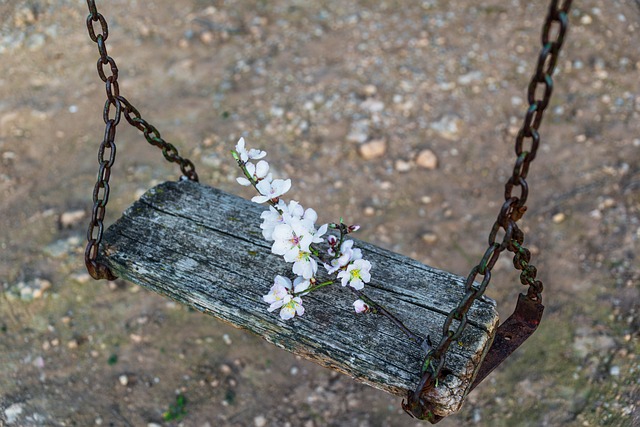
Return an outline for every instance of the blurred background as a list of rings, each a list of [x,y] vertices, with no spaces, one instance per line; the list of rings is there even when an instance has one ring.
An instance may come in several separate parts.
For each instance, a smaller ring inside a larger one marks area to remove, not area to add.
[[[252,194],[235,183],[236,167],[228,152],[241,135],[252,146],[267,149],[274,174],[293,179],[291,197],[317,210],[323,222],[339,219],[363,225],[357,237],[464,277],[481,258],[515,160],[513,142],[526,110],[526,89],[538,55],[546,2],[506,1],[205,1],[201,0],[137,1],[97,1],[97,6],[109,24],[108,51],[119,67],[120,91],[162,135],[195,163],[202,182],[249,198]],[[122,281],[94,282],[86,273],[82,260],[97,166],[96,151],[103,135],[104,87],[96,72],[97,48],[86,33],[87,4],[78,0],[0,1],[0,424],[11,426],[401,426],[424,425],[401,412],[400,400],[279,350],[256,337]],[[541,128],[541,146],[529,174],[529,208],[521,223],[545,288],[543,323],[534,336],[471,394],[461,412],[439,423],[443,426],[638,426],[639,375],[640,105],[640,2],[587,0],[573,4],[568,35],[558,63],[554,94]],[[148,188],[163,181],[178,179],[180,172],[123,120],[117,131],[118,156],[112,172],[108,224]],[[507,255],[498,262],[488,294],[497,301],[502,320],[510,314],[522,287]]]

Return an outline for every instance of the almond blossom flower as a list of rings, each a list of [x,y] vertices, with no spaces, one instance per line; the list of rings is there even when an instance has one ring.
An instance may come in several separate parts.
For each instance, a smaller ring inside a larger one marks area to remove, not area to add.
[[[337,277],[342,279],[341,282],[342,286],[346,286],[347,284],[357,290],[364,288],[364,283],[368,283],[371,278],[370,272],[371,266],[370,261],[359,259],[348,265],[347,269],[339,272]]]
[[[308,229],[314,227],[303,220],[297,219],[288,223],[284,223],[276,226],[272,234],[274,241],[272,248],[273,253],[279,255],[283,255],[288,262],[292,262],[297,258],[300,251],[309,252],[309,247],[313,240],[313,235]],[[287,260],[288,257],[291,261]]]
[[[309,281],[298,276],[292,285],[291,279],[278,275],[274,278],[274,283],[268,295],[263,296],[263,300],[271,304],[267,311],[272,312],[280,307],[280,317],[284,320],[292,319],[296,314],[300,316],[305,313],[301,298],[293,295],[303,295],[310,285]]]
[[[253,163],[247,162],[245,166],[247,172],[252,178],[254,182],[258,182],[265,178],[269,170],[269,166],[268,162],[262,160],[255,165]],[[238,177],[236,179],[239,184],[245,186],[251,185],[251,181],[245,177]]]
[[[332,274],[348,265],[351,262],[357,260],[362,259],[362,251],[358,248],[353,248],[354,240],[347,240],[341,244],[339,253],[342,254],[337,258],[332,260],[330,265],[328,264],[324,264],[326,270],[328,274]]]
[[[239,155],[242,162],[246,162],[250,159],[260,159],[266,156],[266,152],[261,150],[253,149],[248,149],[250,150],[245,149],[245,141],[243,137],[241,137],[236,145],[235,150]]]
[[[277,275],[274,280],[274,284],[271,288],[269,293],[263,296],[263,300],[268,303],[270,303],[268,310],[270,312],[282,307],[282,305],[288,302],[292,298],[289,292],[292,287],[291,281],[287,278],[279,275]]]
[[[276,226],[285,223],[291,222],[292,219],[296,218],[298,219],[302,217],[304,213],[304,208],[296,201],[291,201],[288,205],[282,200],[278,200],[277,209],[272,206],[269,206],[269,210],[262,212],[261,217],[263,221],[260,227],[262,229],[263,237],[269,241],[273,240],[273,232]]]
[[[290,299],[290,301],[283,305],[280,313],[280,317],[284,320],[288,320],[292,318],[297,314],[298,316],[302,316],[305,310],[303,306],[302,307],[302,302],[300,297],[295,297]]]
[[[311,253],[304,251],[299,251],[296,257],[292,259],[288,259],[287,254],[285,254],[285,261],[290,262],[294,262],[292,269],[293,273],[303,277],[305,279],[311,279],[317,272],[317,263],[315,259],[311,257]]]
[[[357,299],[353,304],[356,313],[365,313],[369,311],[369,306],[361,299]]]
[[[269,174],[255,186],[260,193],[260,196],[254,196],[251,200],[256,203],[263,203],[268,201],[277,199],[291,188],[291,179],[284,180],[278,179],[272,180],[272,175]]]

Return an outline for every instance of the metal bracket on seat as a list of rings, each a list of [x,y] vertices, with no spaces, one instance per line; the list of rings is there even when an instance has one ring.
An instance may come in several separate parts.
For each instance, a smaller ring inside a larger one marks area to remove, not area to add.
[[[498,328],[493,342],[479,369],[475,379],[469,391],[470,392],[479,384],[497,367],[506,359],[535,332],[541,320],[544,309],[541,300],[534,301],[528,298],[526,294],[519,294],[516,306],[514,312]],[[440,416],[433,416],[428,420],[434,424],[445,418]]]

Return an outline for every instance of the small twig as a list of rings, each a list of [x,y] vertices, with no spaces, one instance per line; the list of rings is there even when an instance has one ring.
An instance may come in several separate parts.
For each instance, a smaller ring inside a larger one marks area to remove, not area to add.
[[[382,315],[388,318],[391,322],[405,333],[411,341],[420,345],[423,341],[425,340],[415,334],[408,328],[404,324],[381,305],[377,303],[364,294],[364,293],[349,286],[348,285],[349,290],[360,298],[368,304],[374,313]]]

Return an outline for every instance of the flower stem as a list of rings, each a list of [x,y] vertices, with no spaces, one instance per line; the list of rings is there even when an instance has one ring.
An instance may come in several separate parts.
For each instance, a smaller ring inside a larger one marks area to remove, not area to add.
[[[372,300],[372,299],[362,292],[353,288],[348,286],[349,290],[360,298],[368,304],[372,311],[374,313],[382,315],[386,317],[408,337],[410,341],[419,344],[425,341],[420,337],[415,334],[408,328],[398,319],[381,305]]]
[[[334,283],[333,281],[329,280],[315,285],[300,293],[301,294],[305,293],[309,293],[317,290],[326,286],[330,285]],[[298,294],[294,294],[294,296],[298,296]]]

